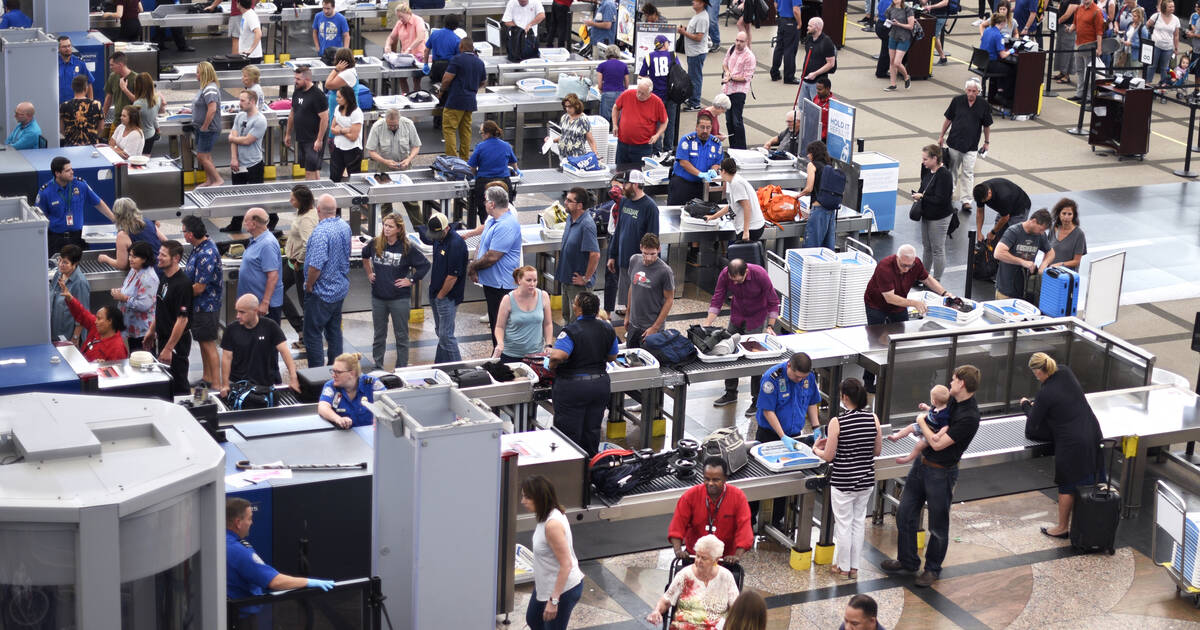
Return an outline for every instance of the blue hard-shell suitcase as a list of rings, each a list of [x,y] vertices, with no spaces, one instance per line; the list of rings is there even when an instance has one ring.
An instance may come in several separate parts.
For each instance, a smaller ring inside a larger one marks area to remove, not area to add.
[[[1043,274],[1038,305],[1044,315],[1055,317],[1076,315],[1079,293],[1079,276],[1074,270],[1059,266],[1050,268]]]

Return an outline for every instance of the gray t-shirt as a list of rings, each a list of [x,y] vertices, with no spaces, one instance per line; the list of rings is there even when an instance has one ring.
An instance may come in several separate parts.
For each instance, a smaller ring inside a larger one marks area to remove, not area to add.
[[[1054,262],[1066,262],[1070,261],[1077,255],[1087,255],[1087,249],[1086,240],[1082,230],[1076,227],[1061,242],[1057,237],[1057,229],[1052,228],[1049,233],[1049,241],[1051,246],[1054,250]]]
[[[140,108],[140,112],[141,128],[144,138],[148,140],[154,137],[158,132],[158,117],[161,107],[162,101],[160,96],[156,93],[156,103],[151,107],[145,98],[140,98],[134,101],[133,105]]]
[[[665,303],[664,291],[674,289],[674,279],[672,269],[660,258],[648,266],[644,264],[643,256],[639,253],[631,256],[628,270],[632,295],[632,302],[629,306],[630,325],[643,329],[649,328],[658,317]]]
[[[894,5],[889,6],[885,14],[885,18],[890,20],[894,23],[899,23],[906,24],[911,16],[913,18],[913,10],[906,6],[902,6],[898,7]],[[912,30],[894,26],[890,29],[889,38],[902,42],[912,41]]]
[[[244,169],[262,162],[263,158],[263,141],[267,128],[265,117],[260,113],[256,113],[253,117],[249,117],[245,111],[238,113],[235,117],[232,129],[239,135],[252,135],[257,139],[249,145],[237,145],[237,154],[240,167]]]
[[[703,37],[697,42],[689,38],[684,38],[684,51],[686,56],[691,57],[707,53],[709,46],[708,34],[709,26],[709,17],[707,11],[703,11],[693,15],[690,19],[686,28],[686,31],[691,34],[702,33]]]
[[[1000,239],[1000,243],[1008,246],[1009,253],[1023,260],[1032,261],[1036,259],[1036,253],[1049,251],[1051,246],[1045,234],[1030,234],[1025,231],[1022,222],[1008,228]],[[996,278],[996,290],[1009,297],[1020,298],[1024,293],[1024,280],[1025,276],[1022,272],[1022,268],[1016,265],[999,261]]]
[[[765,222],[758,199],[756,190],[742,175],[736,174],[727,186],[727,193],[729,204],[735,213],[734,223],[738,233],[737,237],[741,238],[741,232],[746,224],[747,214],[741,201],[746,200],[750,205],[749,220],[749,229],[756,230],[764,227]]]

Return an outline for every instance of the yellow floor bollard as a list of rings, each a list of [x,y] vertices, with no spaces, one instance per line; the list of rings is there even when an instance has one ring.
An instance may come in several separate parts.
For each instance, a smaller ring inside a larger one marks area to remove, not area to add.
[[[292,177],[296,179],[304,178],[306,173],[304,168],[297,164],[293,164],[292,169]]]
[[[559,295],[551,295],[551,307],[553,312],[557,312],[561,311],[562,305],[562,300],[563,296]]]
[[[652,437],[664,437],[666,432],[666,422],[664,418],[659,418],[652,421]]]
[[[286,53],[281,53],[279,56],[279,63],[285,63],[289,61],[290,61],[290,54]]]
[[[810,570],[812,562],[812,553],[811,549],[802,551],[792,549],[789,558],[789,566],[795,570],[800,571],[806,571]]]
[[[277,177],[277,167],[273,165],[264,167],[264,180],[275,180]]]
[[[275,64],[275,55],[271,54],[265,54],[263,57],[263,64]]]
[[[424,310],[422,309],[412,309],[410,311],[409,324],[419,324],[423,323],[425,319]]]
[[[623,439],[627,436],[627,431],[626,422],[608,422],[606,429],[606,438],[610,440]]]
[[[817,565],[830,565],[833,561],[835,548],[834,544],[826,545],[817,544],[815,548],[814,561]]]
[[[921,549],[925,548],[927,533],[925,530],[919,530],[917,533],[917,548]]]

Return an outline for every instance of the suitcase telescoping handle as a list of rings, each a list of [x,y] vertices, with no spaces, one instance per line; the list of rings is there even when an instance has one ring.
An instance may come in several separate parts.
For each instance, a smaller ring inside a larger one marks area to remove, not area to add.
[[[1106,444],[1109,448],[1110,452],[1107,458],[1102,458],[1103,465],[1101,472],[1103,481],[1097,480],[1098,487],[1102,485],[1109,490],[1113,490],[1113,484],[1111,478],[1111,473],[1114,467],[1113,461],[1120,444],[1120,440],[1116,438],[1105,438],[1098,443],[1102,450]]]

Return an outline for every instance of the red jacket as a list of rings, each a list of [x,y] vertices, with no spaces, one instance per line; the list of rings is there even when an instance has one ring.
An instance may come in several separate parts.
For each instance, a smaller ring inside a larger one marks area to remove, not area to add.
[[[711,519],[716,528],[715,535],[725,544],[723,556],[733,555],[736,549],[752,549],[754,541],[749,505],[743,491],[727,483],[723,498],[719,500],[719,506],[708,499],[707,490],[703,483],[688,489],[678,501],[669,529],[668,538],[681,538],[690,553],[694,553],[694,545],[697,540],[708,533],[706,529]]]
[[[71,314],[87,333],[85,342],[82,348],[85,358],[90,361],[108,361],[125,359],[129,356],[124,340],[120,334],[114,334],[105,339],[101,339],[96,328],[96,317],[82,306],[83,305],[71,295],[66,301]]]

